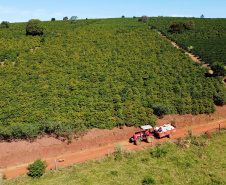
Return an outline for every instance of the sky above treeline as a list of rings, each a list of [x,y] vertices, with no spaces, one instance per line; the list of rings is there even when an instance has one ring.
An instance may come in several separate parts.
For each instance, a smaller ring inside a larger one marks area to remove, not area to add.
[[[48,21],[54,18],[57,20],[62,20],[66,16],[70,19],[71,16],[78,16],[79,19],[92,18],[115,18],[123,16],[127,17],[131,17],[135,16],[137,17],[145,15],[151,17],[163,16],[182,17],[199,17],[203,14],[205,18],[226,18],[226,0],[156,0],[87,0],[40,0],[36,1],[18,0],[0,0],[0,21],[19,22],[26,22],[31,19],[38,19],[42,21]]]

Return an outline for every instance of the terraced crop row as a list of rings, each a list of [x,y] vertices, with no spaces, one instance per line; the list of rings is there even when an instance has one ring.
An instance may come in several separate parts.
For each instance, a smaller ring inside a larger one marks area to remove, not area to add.
[[[184,52],[173,47],[170,42],[164,39],[146,25],[134,19],[104,19],[100,20],[80,20],[73,24],[69,21],[49,22],[44,22],[45,29],[43,36],[25,36],[25,23],[10,24],[10,29],[0,29],[0,50],[20,51],[19,56],[15,60],[15,64],[8,58],[4,60],[4,66],[0,66],[0,137],[5,139],[47,133],[53,133],[64,134],[68,131],[78,131],[90,128],[106,128],[110,129],[116,126],[137,126],[147,124],[154,125],[160,115],[176,113],[183,114],[189,113],[196,114],[205,113],[209,114],[215,112],[214,99],[219,93],[225,93],[225,86],[215,77],[206,77],[207,70],[194,63]]]

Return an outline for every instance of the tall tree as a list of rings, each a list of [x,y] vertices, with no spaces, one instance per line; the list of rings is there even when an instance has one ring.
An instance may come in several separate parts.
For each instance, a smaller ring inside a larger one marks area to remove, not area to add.
[[[5,21],[3,21],[2,20],[1,27],[5,28],[9,28],[9,22]]]
[[[76,16],[73,16],[69,19],[71,20],[75,20],[79,17]]]
[[[171,24],[168,31],[174,33],[180,33],[184,31],[185,29],[184,24],[179,22],[175,22],[171,23]]]
[[[43,35],[43,31],[44,29],[43,25],[41,21],[37,19],[32,19],[28,21],[26,28],[26,35],[33,35],[31,36],[39,35]]]
[[[64,20],[68,20],[68,17],[67,16],[62,19]]]
[[[193,30],[195,27],[195,25],[193,21],[191,19],[190,21],[186,21],[184,25],[185,29],[189,30]]]

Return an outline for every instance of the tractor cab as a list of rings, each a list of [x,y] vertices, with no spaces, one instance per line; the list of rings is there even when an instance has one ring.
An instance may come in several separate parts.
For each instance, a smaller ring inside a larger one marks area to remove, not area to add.
[[[151,140],[153,136],[153,133],[149,130],[153,128],[151,127],[153,126],[147,125],[139,127],[144,130],[140,132],[136,132],[130,140],[136,144],[137,145],[139,145],[142,140],[147,140],[147,142],[151,142]]]

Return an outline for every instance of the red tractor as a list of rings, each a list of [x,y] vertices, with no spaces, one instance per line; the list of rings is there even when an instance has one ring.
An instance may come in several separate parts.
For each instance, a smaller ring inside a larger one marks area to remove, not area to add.
[[[140,144],[142,140],[146,140],[148,143],[152,142],[153,139],[154,141],[154,133],[153,133],[149,130],[153,128],[149,125],[144,125],[146,126],[141,126],[141,128],[145,131],[137,132],[133,135],[134,136],[130,138],[130,141],[136,143],[134,144],[138,145]]]
[[[155,127],[153,132],[152,132],[149,130],[153,128],[149,125],[141,126],[141,128],[145,131],[138,132],[133,135],[134,136],[130,138],[130,141],[134,142],[137,146],[138,145],[140,144],[142,140],[146,140],[149,143],[153,141],[154,139],[154,135],[157,138],[161,138],[167,136],[170,138],[174,135],[172,134],[177,131],[177,129],[176,127],[169,124],[164,124],[164,125],[159,127]]]

